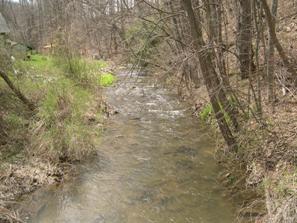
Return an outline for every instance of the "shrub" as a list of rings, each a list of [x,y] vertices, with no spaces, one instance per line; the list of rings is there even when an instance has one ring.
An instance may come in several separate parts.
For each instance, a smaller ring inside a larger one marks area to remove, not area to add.
[[[102,74],[101,74],[99,78],[99,82],[100,86],[108,87],[109,86],[113,85],[113,83],[114,83],[116,79],[115,76],[110,73],[104,73]]]
[[[207,122],[211,122],[215,119],[214,114],[213,108],[211,104],[209,103],[205,105],[199,113],[199,116],[201,120]],[[223,111],[224,117],[225,119],[228,124],[231,125],[231,119],[229,115],[223,110],[222,106],[220,106],[221,108],[222,113]]]

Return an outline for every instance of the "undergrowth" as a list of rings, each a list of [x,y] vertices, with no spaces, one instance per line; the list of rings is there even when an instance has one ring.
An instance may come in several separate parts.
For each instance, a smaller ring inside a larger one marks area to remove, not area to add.
[[[202,121],[206,122],[210,120],[212,118],[213,114],[213,109],[211,104],[209,103],[207,104],[203,107],[199,113],[199,117]]]
[[[74,57],[68,58],[64,57],[46,56],[38,54],[33,54],[29,60],[19,60],[15,62],[13,69],[11,69],[10,76],[14,83],[21,89],[23,93],[38,106],[34,115],[30,114],[23,107],[9,90],[4,82],[1,79],[0,86],[0,90],[4,97],[1,97],[1,106],[0,110],[2,123],[0,127],[5,126],[5,130],[1,136],[2,147],[5,148],[15,147],[11,150],[10,155],[1,157],[15,156],[13,154],[24,153],[30,156],[34,156],[45,158],[55,163],[69,161],[80,160],[94,152],[96,147],[101,129],[102,116],[101,105],[101,87],[111,86],[115,82],[115,77],[111,74],[100,71],[107,66],[107,62],[83,59],[79,57]],[[7,154],[2,148],[0,151]]]
[[[0,222],[14,222],[17,216],[10,210],[15,208],[10,206],[12,201],[24,194],[32,192],[43,185],[60,182],[65,174],[71,169],[69,164],[75,161],[81,161],[96,153],[96,148],[99,143],[105,109],[101,94],[102,87],[112,85],[116,79],[113,75],[103,72],[107,66],[107,62],[83,59],[79,57],[73,57],[69,58],[34,54],[27,60],[18,59],[13,62],[6,51],[0,50],[1,61],[0,66],[7,74],[13,83],[28,99],[34,103],[36,108],[33,112],[27,108],[11,90],[1,77],[0,80],[0,176],[1,180],[0,187]]]

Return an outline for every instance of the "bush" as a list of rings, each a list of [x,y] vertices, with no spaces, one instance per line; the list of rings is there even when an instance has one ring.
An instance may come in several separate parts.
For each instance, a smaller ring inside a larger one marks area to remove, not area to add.
[[[199,118],[203,121],[207,122],[211,122],[212,124],[212,122],[215,118],[213,108],[211,104],[209,103],[205,105],[199,113]],[[225,119],[228,124],[231,125],[231,119],[229,115],[223,110],[222,106],[220,106],[221,108],[222,113],[223,111],[224,117]]]
[[[100,86],[108,87],[109,86],[113,85],[114,81],[115,83],[116,78],[110,73],[104,73],[100,75],[99,82]]]

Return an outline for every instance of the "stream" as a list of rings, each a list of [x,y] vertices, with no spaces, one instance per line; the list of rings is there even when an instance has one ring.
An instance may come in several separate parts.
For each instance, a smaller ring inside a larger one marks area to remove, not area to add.
[[[133,75],[126,73],[122,73],[117,76],[120,80],[116,86],[106,89],[105,94],[109,103],[118,110],[119,114],[113,116],[107,121],[98,150],[98,156],[89,162],[80,165],[78,178],[57,187],[43,189],[32,195],[30,203],[39,204],[38,212],[27,221],[31,223],[231,223],[235,221],[235,209],[230,200],[223,196],[223,189],[216,179],[219,169],[214,158],[215,139],[211,131],[192,116],[187,104],[180,102],[175,94],[168,90],[154,85],[150,77]]]

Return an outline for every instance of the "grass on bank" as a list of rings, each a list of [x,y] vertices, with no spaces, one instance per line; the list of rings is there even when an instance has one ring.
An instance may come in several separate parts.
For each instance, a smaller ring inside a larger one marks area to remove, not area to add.
[[[34,101],[37,106],[37,110],[33,117],[26,110],[20,102],[15,98],[2,80],[0,82],[0,91],[4,95],[1,99],[1,115],[3,131],[0,136],[3,140],[3,147],[8,148],[10,155],[2,156],[7,158],[9,156],[13,157],[25,148],[27,153],[34,156],[43,157],[54,162],[81,160],[84,156],[94,153],[101,129],[102,116],[101,107],[102,102],[100,89],[113,84],[115,80],[114,75],[101,72],[101,70],[107,66],[107,62],[101,61],[87,60],[79,58],[71,58],[53,57],[36,54],[26,61],[17,61],[14,65],[15,72],[10,74],[10,77],[27,97]],[[0,149],[1,153],[7,154],[4,150]]]

